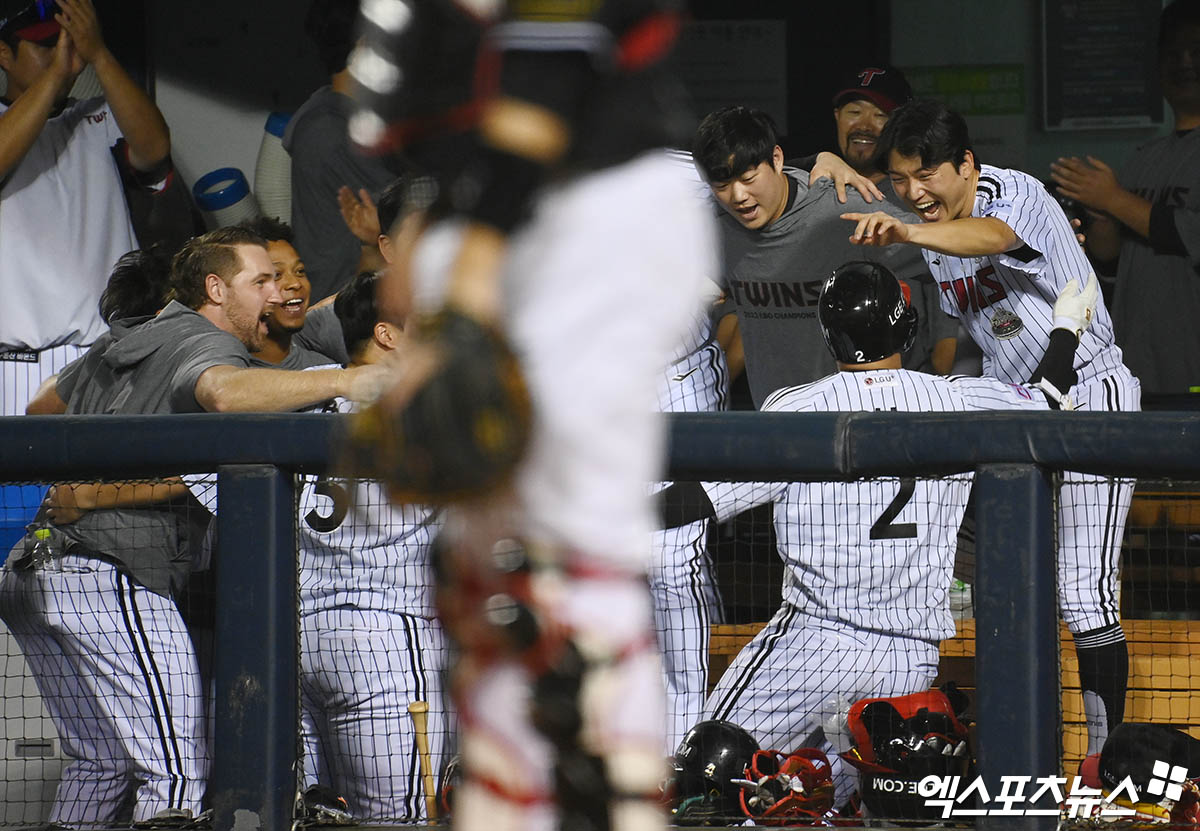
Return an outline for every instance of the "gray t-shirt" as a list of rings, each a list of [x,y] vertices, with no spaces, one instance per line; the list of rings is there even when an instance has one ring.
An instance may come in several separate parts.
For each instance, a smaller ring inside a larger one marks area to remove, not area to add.
[[[336,196],[340,187],[347,186],[356,194],[364,187],[376,199],[395,176],[382,162],[353,151],[347,133],[347,124],[353,105],[351,99],[325,86],[315,91],[290,120],[281,142],[291,156],[292,220],[296,247],[305,264],[312,285],[311,298],[316,302],[334,293],[354,277],[361,254],[362,243],[348,230],[340,211]]]
[[[81,358],[63,370],[58,388],[72,414],[150,414],[201,411],[193,390],[202,372],[216,365],[249,366],[249,356],[241,342],[187,307],[173,301],[157,316],[132,327],[118,323]],[[168,597],[183,588],[192,568],[192,554],[188,543],[200,533],[198,508],[180,503],[165,503],[146,508],[99,510],[85,514],[78,522],[61,527],[65,534],[76,543],[112,561],[148,590]]]
[[[1173,208],[1173,223],[1186,253],[1168,251],[1124,228],[1112,310],[1115,336],[1128,368],[1140,381],[1146,393],[1184,393],[1200,382],[1200,288],[1200,128],[1159,138],[1139,149],[1120,173],[1121,185],[1155,204]]]
[[[824,342],[815,314],[822,284],[834,269],[852,259],[883,263],[901,280],[928,283],[933,282],[920,251],[915,246],[897,245],[880,248],[857,246],[848,241],[854,224],[839,217],[843,213],[882,210],[911,222],[918,219],[890,203],[867,203],[854,189],[848,191],[846,204],[838,202],[832,181],[822,179],[809,189],[807,175],[791,168],[784,169],[795,192],[782,216],[763,230],[749,230],[719,207],[724,260],[722,284],[729,304],[737,311],[745,353],[746,370],[752,397],[757,407],[776,389],[810,382],[836,371],[835,363]]]
[[[293,348],[298,346],[310,352],[328,357],[321,363],[344,365],[351,361],[346,349],[341,324],[335,313],[333,303],[308,311],[303,328],[293,339]],[[318,366],[321,364],[310,364],[306,366]]]

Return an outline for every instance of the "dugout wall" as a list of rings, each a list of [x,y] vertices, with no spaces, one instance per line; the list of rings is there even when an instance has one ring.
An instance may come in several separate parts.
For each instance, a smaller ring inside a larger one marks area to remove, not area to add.
[[[1052,470],[1132,477],[1195,479],[1200,468],[1200,420],[1187,414],[781,414],[672,415],[671,477],[678,480],[807,481],[893,475],[944,475],[975,469],[977,510],[976,655],[978,731],[976,753],[985,780],[997,782],[1002,774],[1053,775],[1060,760],[1058,672],[1059,655],[1054,596]],[[260,827],[269,831],[291,827],[296,745],[296,607],[293,472],[327,472],[341,419],[335,416],[201,416],[169,417],[31,417],[0,420],[0,482],[38,482],[166,476],[219,470],[219,553],[217,561],[216,735],[210,788],[217,829]],[[1048,828],[1055,821],[1049,817],[983,818],[978,824]]]

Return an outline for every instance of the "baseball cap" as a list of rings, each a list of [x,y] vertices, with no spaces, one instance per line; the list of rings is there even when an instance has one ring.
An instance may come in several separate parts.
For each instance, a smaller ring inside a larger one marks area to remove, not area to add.
[[[25,40],[41,43],[53,40],[59,34],[61,26],[53,17],[59,10],[58,4],[53,0],[15,0],[15,2],[0,2],[0,37],[7,38],[15,37]]]
[[[885,112],[889,113],[912,98],[912,90],[902,72],[894,67],[882,65],[861,67],[849,73],[841,78],[833,98],[834,105],[839,106],[856,98],[864,98],[873,102]]]

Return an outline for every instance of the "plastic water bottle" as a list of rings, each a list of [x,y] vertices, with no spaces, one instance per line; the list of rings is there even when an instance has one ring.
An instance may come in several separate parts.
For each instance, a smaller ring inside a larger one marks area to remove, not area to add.
[[[848,715],[852,705],[850,701],[842,695],[838,694],[825,701],[820,709],[821,724],[826,739],[833,748],[835,753],[842,753],[854,747],[855,741],[850,731],[848,723]]]
[[[57,572],[62,570],[61,555],[57,541],[49,525],[36,525],[32,533],[31,563],[34,568],[50,572]]]

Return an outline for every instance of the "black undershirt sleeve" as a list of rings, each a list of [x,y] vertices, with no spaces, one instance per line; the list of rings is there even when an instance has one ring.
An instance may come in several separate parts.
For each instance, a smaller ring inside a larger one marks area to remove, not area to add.
[[[1074,333],[1065,329],[1057,328],[1051,331],[1049,344],[1041,361],[1028,381],[1033,385],[1044,377],[1059,390],[1065,393],[1077,382],[1078,377],[1073,367],[1075,353],[1078,342]],[[1051,407],[1058,409],[1058,402],[1047,397]]]
[[[707,518],[715,518],[715,509],[700,482],[676,482],[658,493],[658,502],[661,527],[668,528],[683,526]]]
[[[1171,206],[1165,204],[1157,203],[1152,205],[1150,217],[1149,240],[1156,253],[1180,256],[1186,256],[1188,252],[1179,233],[1175,220],[1175,209]]]

